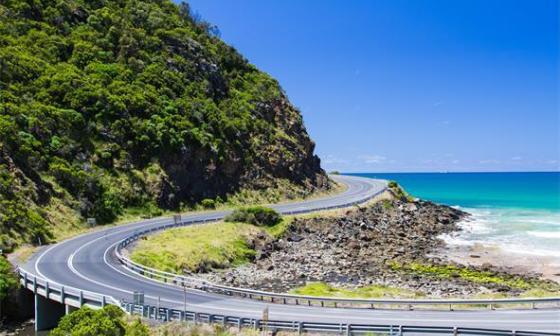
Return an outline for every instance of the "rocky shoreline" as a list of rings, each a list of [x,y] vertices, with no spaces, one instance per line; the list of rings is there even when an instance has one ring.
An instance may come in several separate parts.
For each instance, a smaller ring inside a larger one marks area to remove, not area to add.
[[[219,284],[277,292],[286,292],[313,282],[324,282],[334,287],[355,288],[371,285],[382,285],[411,290],[422,296],[437,297],[462,297],[495,293],[520,294],[524,289],[509,285],[509,279],[532,283],[540,281],[536,274],[514,275],[491,265],[483,265],[472,270],[494,276],[501,281],[494,283],[483,283],[466,279],[458,274],[440,276],[409,270],[410,265],[436,265],[449,266],[449,261],[444,258],[434,256],[434,251],[441,251],[446,245],[438,236],[460,230],[458,223],[469,215],[461,210],[421,200],[411,201],[393,197],[369,205],[348,210],[341,216],[329,216],[310,218],[295,218],[282,238],[274,239],[264,233],[252,239],[249,243],[257,252],[254,262],[237,267],[197,275]]]

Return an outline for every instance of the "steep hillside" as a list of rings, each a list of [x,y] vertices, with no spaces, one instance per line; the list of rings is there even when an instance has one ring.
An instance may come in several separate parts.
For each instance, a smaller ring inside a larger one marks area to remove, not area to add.
[[[82,225],[85,217],[94,217],[99,222],[111,222],[129,208],[159,209],[180,209],[206,198],[224,199],[240,190],[261,190],[280,187],[304,194],[329,187],[329,183],[317,157],[298,110],[290,103],[276,81],[250,64],[246,59],[218,38],[214,27],[192,16],[186,3],[178,6],[167,0],[7,0],[0,3],[0,248],[9,249],[23,242],[39,243],[50,240],[61,225]]]

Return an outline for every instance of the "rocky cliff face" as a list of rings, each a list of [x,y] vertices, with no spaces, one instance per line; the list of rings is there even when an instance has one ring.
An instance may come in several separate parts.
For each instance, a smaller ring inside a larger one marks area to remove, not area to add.
[[[128,208],[175,209],[207,198],[224,199],[242,189],[260,190],[288,185],[303,194],[329,187],[328,180],[314,151],[314,146],[305,129],[300,113],[289,101],[277,82],[253,66],[233,48],[220,40],[213,26],[192,16],[186,3],[178,6],[169,0],[159,1],[126,0],[110,1],[61,0],[57,1],[4,1],[0,3],[0,182],[0,247],[6,248],[25,241],[35,242],[48,240],[57,225],[54,220],[80,222],[86,217],[94,217],[100,222],[110,222]]]
[[[213,159],[212,153],[200,148],[161,157],[162,167],[166,174],[159,197],[159,203],[166,207],[177,207],[177,202],[185,199],[194,201],[234,193],[241,188],[250,188],[256,190],[281,187],[277,183],[279,179],[286,180],[308,191],[329,189],[329,181],[320,165],[320,160],[314,153],[314,144],[307,133],[298,110],[282,94],[280,98],[258,105],[258,115],[262,116],[273,128],[274,135],[258,132],[249,134],[250,142],[245,149],[229,152],[224,160],[217,161]]]

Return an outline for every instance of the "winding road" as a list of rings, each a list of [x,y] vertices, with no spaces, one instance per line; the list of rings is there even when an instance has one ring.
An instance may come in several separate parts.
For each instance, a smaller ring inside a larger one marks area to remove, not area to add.
[[[123,267],[116,258],[114,252],[116,243],[140,230],[172,223],[172,218],[157,218],[109,228],[89,233],[43,248],[37,252],[21,267],[28,272],[54,283],[111,296],[117,300],[132,300],[133,291],[141,291],[145,293],[146,303],[174,308],[183,309],[185,293],[183,289],[144,278]],[[418,311],[342,308],[328,308],[272,304],[204,292],[192,289],[186,291],[187,310],[255,318],[261,318],[264,307],[268,306],[270,319],[279,320],[304,320],[310,322],[335,322],[339,323],[450,326],[511,329],[560,332],[560,309],[449,311],[424,310]],[[378,180],[347,176],[333,176],[348,187],[340,194],[300,202],[280,204],[272,207],[283,213],[307,212],[365,201],[385,190],[387,182]],[[230,211],[213,211],[203,213],[183,215],[182,220],[203,220],[222,218]]]

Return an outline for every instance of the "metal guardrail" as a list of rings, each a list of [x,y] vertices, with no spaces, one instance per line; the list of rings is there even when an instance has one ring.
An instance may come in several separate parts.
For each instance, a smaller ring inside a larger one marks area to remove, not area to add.
[[[119,301],[110,296],[106,296],[102,294],[86,291],[80,289],[51,282],[27,272],[20,268],[16,270],[20,284],[25,288],[30,290],[34,293],[59,303],[76,307],[88,306],[92,308],[101,308],[108,304],[114,304],[118,305]]]
[[[272,331],[288,331],[301,333],[308,332],[332,333],[344,335],[382,334],[392,336],[401,336],[407,334],[446,334],[455,336],[460,335],[505,336],[560,336],[560,333],[471,328],[453,327],[418,326],[385,325],[331,323],[323,323],[299,321],[266,320],[242,317],[229,316],[193,311],[186,311],[164,307],[159,307],[148,305],[139,305],[127,302],[123,300],[117,301],[112,297],[50,282],[18,268],[16,271],[22,286],[32,291],[36,294],[51,300],[76,307],[88,306],[95,309],[103,307],[108,304],[113,304],[119,307],[131,315],[139,315],[145,318],[157,320],[164,322],[177,321],[200,323],[221,324],[225,326]]]
[[[402,336],[408,334],[443,334],[456,336],[461,335],[504,336],[558,336],[560,333],[523,331],[494,329],[451,327],[392,325],[355,324],[339,323],[328,323],[293,321],[269,320],[229,316],[166,308],[147,305],[138,305],[122,301],[119,306],[132,315],[137,315],[147,318],[162,321],[180,321],[184,322],[218,324],[228,327],[249,328],[266,331],[282,331],[302,333],[306,332],[321,333],[330,333],[344,335],[363,335],[380,334],[392,336]]]

